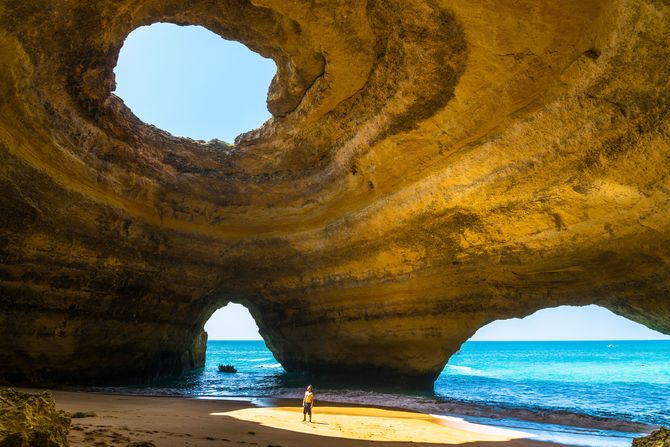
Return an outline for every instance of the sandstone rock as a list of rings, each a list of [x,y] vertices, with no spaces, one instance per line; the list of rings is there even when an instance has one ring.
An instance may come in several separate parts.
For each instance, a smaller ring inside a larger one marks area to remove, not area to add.
[[[54,401],[50,393],[31,394],[3,388],[0,392],[0,446],[15,447],[51,447],[68,446],[67,436],[70,425],[70,418],[62,411],[56,410]]]
[[[204,364],[204,324],[214,311],[231,300],[248,306],[273,354],[287,369],[344,374],[366,380],[371,376],[430,384],[453,352],[480,327],[499,318],[523,317],[547,306],[597,304],[660,331],[670,334],[670,88],[670,5],[654,0],[579,0],[522,2],[370,0],[366,2],[117,0],[53,2],[0,0],[0,297],[0,378],[15,382],[107,382],[178,374]],[[177,138],[139,121],[113,93],[113,68],[124,38],[136,27],[159,21],[201,25],[275,60],[279,69],[267,98],[274,117],[259,129],[239,136],[234,145]]]
[[[653,432],[647,436],[637,438],[633,440],[632,447],[670,447],[670,430],[666,428],[661,428]]]

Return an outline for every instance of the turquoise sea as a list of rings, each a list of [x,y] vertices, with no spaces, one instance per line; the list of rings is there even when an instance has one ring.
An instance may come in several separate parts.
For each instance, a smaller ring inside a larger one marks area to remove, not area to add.
[[[344,384],[286,373],[261,341],[208,341],[206,368],[178,380],[155,384],[150,387],[123,390],[129,392],[194,396],[201,397],[300,398],[307,381],[313,383],[319,400],[388,406],[411,409],[439,415],[459,413],[478,421],[486,415],[488,407],[496,417],[495,423],[530,430],[542,430],[532,424],[525,424],[520,420],[529,415],[547,416],[552,414],[577,413],[596,418],[611,418],[648,424],[670,426],[670,341],[468,342],[452,357],[435,383],[434,390],[412,392],[376,386],[373,382],[361,389],[349,387]],[[613,442],[600,440],[579,441],[574,444],[609,446],[630,445],[630,439],[615,440],[629,435],[604,430],[597,434],[612,437]],[[220,363],[236,365],[237,374],[219,373],[216,366]],[[500,414],[513,414],[516,410],[521,416],[516,420],[500,419]],[[566,442],[565,438],[547,438]]]
[[[670,341],[576,341],[570,342],[469,342],[464,344],[459,354],[453,357],[436,382],[435,391],[440,398],[492,405],[554,410],[564,410],[597,416],[670,426]]]

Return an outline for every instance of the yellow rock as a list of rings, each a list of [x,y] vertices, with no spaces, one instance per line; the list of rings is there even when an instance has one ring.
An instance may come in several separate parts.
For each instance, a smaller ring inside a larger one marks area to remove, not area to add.
[[[670,87],[670,5],[652,0],[580,0],[523,2],[391,0],[344,2],[117,0],[53,2],[0,0],[0,289],[0,379],[39,382],[75,382],[168,375],[199,367],[204,361],[204,322],[228,300],[248,305],[270,349],[287,369],[377,375],[429,385],[452,353],[482,325],[499,318],[522,317],[547,306],[596,304],[670,334]],[[239,136],[234,145],[177,138],[139,121],[113,93],[113,69],[124,38],[136,27],[159,21],[203,25],[276,61],[279,72],[267,96],[273,118],[258,129]]]

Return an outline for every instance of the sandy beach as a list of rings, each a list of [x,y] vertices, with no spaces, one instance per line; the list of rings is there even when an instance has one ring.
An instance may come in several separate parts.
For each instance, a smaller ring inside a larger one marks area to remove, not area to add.
[[[229,445],[280,446],[392,446],[443,445],[466,444],[473,447],[495,446],[506,447],[550,447],[554,444],[524,439],[524,433],[454,420],[439,419],[426,414],[369,407],[320,404],[315,405],[313,423],[303,423],[299,399],[294,403],[283,401],[281,406],[257,406],[245,401],[116,395],[63,391],[52,391],[58,408],[71,413],[92,412],[93,416],[72,419],[69,441],[74,446],[99,446],[126,445],[131,442],[150,441],[157,446],[206,446]]]

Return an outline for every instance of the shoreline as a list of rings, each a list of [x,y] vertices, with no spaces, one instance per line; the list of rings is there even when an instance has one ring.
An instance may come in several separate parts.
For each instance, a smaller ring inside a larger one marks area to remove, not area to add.
[[[497,427],[460,421],[443,420],[428,414],[355,405],[332,405],[322,402],[315,406],[313,422],[303,423],[299,399],[290,400],[290,406],[258,406],[246,400],[203,399],[182,397],[156,397],[95,393],[79,391],[47,390],[54,396],[57,408],[70,413],[87,412],[93,416],[72,419],[69,440],[71,446],[109,445],[126,445],[131,442],[152,442],[157,446],[206,446],[244,444],[262,446],[294,446],[349,447],[369,446],[372,440],[379,446],[391,445],[398,447],[448,445],[468,443],[472,447],[487,447],[495,444],[501,447],[557,447],[561,444],[537,441],[529,434]],[[25,388],[20,391],[34,392],[39,390]]]
[[[587,429],[635,433],[651,432],[661,426],[611,418],[606,418],[566,411],[557,411],[553,410],[535,411],[528,409],[498,407],[445,401],[441,404],[450,406],[449,412],[429,413],[438,416],[458,417],[473,421],[485,419],[487,424],[504,427],[519,428],[508,424],[500,424],[496,422],[515,420],[545,425],[552,425],[566,427],[572,427],[576,429]],[[372,408],[405,411],[418,411],[414,409],[395,405],[382,405],[374,403],[367,403],[339,400],[325,400],[327,404],[337,406],[358,405]],[[283,404],[291,400],[287,398],[263,397],[250,397],[250,401],[261,401],[265,400],[279,404]],[[192,396],[198,399],[218,399],[218,397],[200,396]]]
[[[660,425],[592,415],[565,410],[537,409],[510,407],[442,400],[430,398],[421,403],[421,410],[412,405],[387,404],[383,402],[346,398],[340,398],[326,393],[327,398],[319,400],[335,406],[355,405],[373,408],[430,413],[442,416],[452,416],[475,420],[485,420],[487,424],[515,428],[517,425],[509,425],[510,420],[574,428],[632,433],[648,433],[661,427]],[[223,396],[168,394],[135,393],[118,390],[113,387],[88,388],[70,387],[51,387],[43,390],[55,390],[125,396],[140,396],[162,398],[177,398],[207,400],[225,400],[251,402],[274,402],[274,404],[284,404],[294,398],[283,395],[275,396]],[[384,393],[377,396],[383,397]]]
[[[634,433],[648,432],[654,427],[646,426],[644,430],[630,431],[598,427],[577,427],[570,424],[572,418],[555,425],[568,429],[558,430],[540,423],[536,426],[511,414],[503,414],[501,409],[497,419],[464,415],[455,412],[444,415],[373,404],[363,405],[358,403],[317,401],[314,414],[323,417],[327,413],[329,427],[315,425],[305,428],[296,422],[302,416],[298,398],[195,396],[157,396],[78,390],[19,388],[25,392],[48,391],[54,396],[58,408],[73,413],[79,411],[94,411],[97,417],[72,420],[71,445],[92,445],[93,441],[113,445],[115,440],[146,440],[147,436],[157,436],[156,445],[212,445],[202,442],[233,438],[206,434],[207,430],[218,432],[218,423],[225,422],[226,429],[236,433],[239,428],[254,424],[253,431],[284,439],[290,444],[278,444],[268,438],[266,445],[312,445],[313,441],[324,445],[322,439],[331,439],[350,442],[352,446],[373,440],[392,441],[394,445],[449,444],[467,442],[475,446],[502,442],[509,446],[526,447],[545,447],[557,445],[629,445]],[[178,433],[168,428],[173,426],[192,427]],[[319,441],[302,440],[301,435],[310,437],[319,436]],[[422,433],[423,442],[416,442],[416,433]],[[584,443],[589,438],[596,440],[601,444]],[[600,430],[626,433],[602,434]],[[409,431],[415,434],[408,438],[401,435]],[[238,439],[239,443],[254,443],[250,440]],[[217,421],[207,420],[212,416],[218,416]],[[134,414],[136,419],[127,419]],[[195,443],[191,438],[200,439]]]

